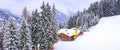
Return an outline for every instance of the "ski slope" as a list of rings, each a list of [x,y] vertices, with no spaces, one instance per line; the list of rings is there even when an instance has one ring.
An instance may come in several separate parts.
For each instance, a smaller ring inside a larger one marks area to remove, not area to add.
[[[101,18],[99,22],[96,26],[94,26],[89,29],[90,31],[89,32],[85,32],[82,36],[80,36],[74,41],[59,41],[59,42],[55,44],[55,50],[120,50],[120,15],[115,15],[117,16],[105,17]]]

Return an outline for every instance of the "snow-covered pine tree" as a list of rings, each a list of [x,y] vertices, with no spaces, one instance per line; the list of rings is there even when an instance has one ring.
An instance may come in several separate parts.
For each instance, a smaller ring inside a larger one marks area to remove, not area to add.
[[[79,14],[76,20],[76,27],[79,28],[79,26],[83,25],[82,24],[81,19],[82,21],[83,12],[81,12],[76,14]]]
[[[31,43],[31,38],[29,28],[27,25],[26,21],[23,20],[21,24],[20,25],[20,31],[19,29],[20,33],[20,42],[19,40],[20,44],[19,45],[21,50],[31,50],[32,46],[31,48],[32,41]]]
[[[26,7],[25,7],[22,13],[21,19],[20,22],[19,26],[20,24],[19,32],[20,34],[19,47],[20,50],[32,50],[32,48],[31,43],[32,45],[31,37],[30,28],[28,22],[29,15],[28,15]]]
[[[4,42],[4,37],[6,30],[6,20],[3,16],[3,19],[0,24],[1,24],[0,31],[0,50],[4,50],[4,44],[3,40]]]
[[[69,29],[75,27],[73,26],[74,22],[73,24],[73,19],[74,15],[72,18],[71,16],[67,22],[67,28]]]
[[[63,28],[63,27],[62,23],[59,23],[59,29]]]
[[[42,39],[37,37],[40,35],[38,35],[41,31],[42,33],[41,29],[42,25],[41,27],[41,20],[43,19],[41,19],[37,10],[36,8],[35,12],[32,12],[31,21],[30,23],[31,27],[31,34],[32,40],[32,44],[34,48],[37,48],[38,43],[38,39]]]
[[[103,8],[102,6],[104,15],[102,16],[106,16],[104,17],[109,16],[110,16],[111,11],[110,13],[111,10],[110,5],[110,0],[101,0],[103,1],[102,5],[103,3]]]
[[[85,12],[81,18],[81,24],[79,28],[81,30],[86,30],[88,27],[88,19],[89,21],[88,17],[89,15],[86,11],[86,14]]]
[[[96,15],[100,15],[100,9],[99,2],[98,1],[94,3],[90,5],[90,6],[87,11],[90,13],[91,13],[91,11]]]
[[[115,7],[114,11],[115,9],[115,15],[119,15],[120,13],[120,0],[114,0],[115,4],[114,2],[114,9]]]
[[[18,45],[18,41],[17,28],[16,22],[14,17],[10,16],[9,19],[6,30],[4,38],[5,38],[4,42],[5,42],[4,46],[5,44],[5,50],[18,50],[17,45]]]
[[[87,12],[82,15],[84,16],[81,16],[81,19],[77,20],[78,22],[80,20],[81,25],[80,25],[79,29],[83,30],[87,30],[88,28],[97,24],[99,20],[100,16],[99,18],[99,15],[96,15],[92,12],[89,13]]]
[[[42,12],[41,10],[41,16],[42,20],[40,21],[41,23],[41,27],[42,31],[43,32],[39,33],[39,40],[38,40],[40,45],[40,47],[39,45],[40,50],[48,50],[50,48],[47,46],[51,45],[47,42],[49,42],[48,39],[48,38],[51,39],[48,37],[52,36],[50,30],[49,31],[50,25],[47,24],[50,23],[48,16],[48,15],[52,15],[48,13],[50,12],[50,11],[46,9],[50,9],[50,7],[48,8],[44,3],[44,1],[41,7]],[[48,27],[49,27],[49,28],[48,29]],[[49,35],[48,36],[48,34],[49,34]],[[51,43],[52,45],[52,42]]]
[[[100,15],[99,13],[100,18],[104,16],[103,7],[103,2],[105,1],[101,0],[99,4],[99,9],[100,13],[99,11]]]
[[[47,50],[51,49],[51,46],[55,43],[57,42],[57,33],[56,35],[57,31],[57,26],[58,28],[55,17],[54,15],[55,15],[53,11],[54,11],[56,10],[51,11],[51,8],[47,2],[46,6],[43,1],[42,7],[41,5],[41,10],[42,8],[40,19],[41,17],[41,21],[38,22],[41,22],[40,26],[41,24],[40,28],[41,27],[40,29],[42,29],[40,33],[38,34],[39,38],[38,40],[40,45],[39,49],[40,47],[40,50]],[[56,39],[55,40],[55,38],[56,38]]]
[[[57,33],[59,28],[57,19],[56,16],[57,18],[56,13],[55,9],[56,11],[55,6],[53,3],[52,11],[52,15],[51,20],[52,26],[50,26],[54,29],[52,30],[53,32],[53,42],[52,40],[53,44],[57,42],[58,41],[58,37]]]
[[[21,19],[22,19],[27,21],[29,16],[27,11],[27,7],[23,7],[25,8],[23,9]]]

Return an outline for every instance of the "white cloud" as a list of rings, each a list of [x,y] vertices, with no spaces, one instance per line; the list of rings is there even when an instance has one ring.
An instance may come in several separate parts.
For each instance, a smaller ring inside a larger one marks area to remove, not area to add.
[[[62,12],[67,13],[68,9],[69,10],[73,12],[76,12],[78,10],[82,11],[84,8],[88,8],[91,2],[92,3],[96,1],[99,1],[97,0],[1,0],[0,4],[0,8],[7,9],[11,11],[16,14],[21,14],[22,9],[26,6],[27,6],[28,10],[31,11],[37,8],[38,9],[40,9],[40,7],[43,1],[48,2],[51,4],[49,5],[53,5],[53,2],[55,4],[56,8]]]

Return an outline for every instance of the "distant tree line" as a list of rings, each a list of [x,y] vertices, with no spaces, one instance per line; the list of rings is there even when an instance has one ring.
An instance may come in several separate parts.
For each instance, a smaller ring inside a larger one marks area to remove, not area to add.
[[[103,17],[107,17],[115,15],[120,15],[120,0],[100,0],[102,1],[98,1],[96,2],[91,4],[89,8],[87,10],[85,9],[84,8],[83,12],[78,11],[77,13],[70,17],[68,21],[63,25],[62,26],[66,28],[71,28],[75,27],[81,29],[82,30],[86,30],[92,26],[96,25],[99,21],[100,18]]]

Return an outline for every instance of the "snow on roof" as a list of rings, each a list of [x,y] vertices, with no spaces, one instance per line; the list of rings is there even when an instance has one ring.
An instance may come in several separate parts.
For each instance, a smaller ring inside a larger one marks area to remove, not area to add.
[[[74,34],[74,29],[60,29],[58,32],[58,34],[63,33],[69,36],[73,36]],[[79,28],[78,30],[77,28],[77,35],[78,33],[79,32],[80,32]]]

